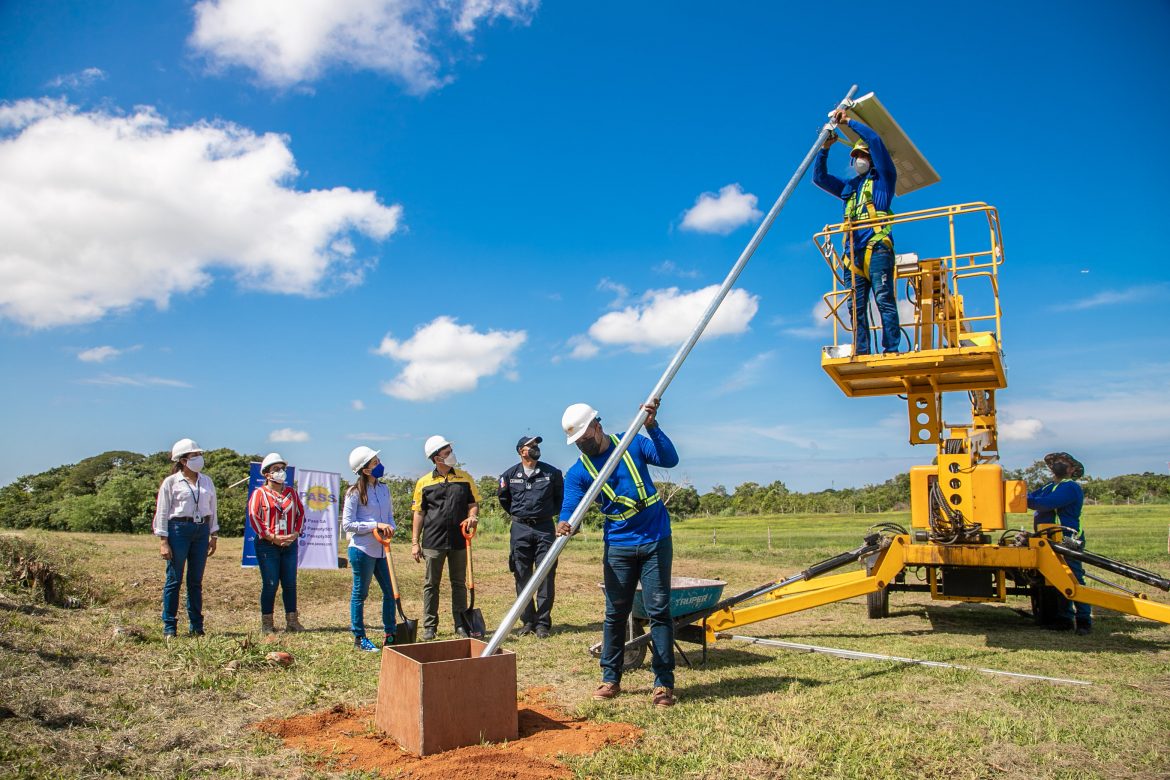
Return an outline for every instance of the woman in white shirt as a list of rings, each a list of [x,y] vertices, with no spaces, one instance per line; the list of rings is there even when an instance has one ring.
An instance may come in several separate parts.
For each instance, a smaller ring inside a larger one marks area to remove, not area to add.
[[[384,646],[393,644],[395,639],[395,619],[393,593],[384,549],[373,533],[376,527],[388,538],[394,532],[395,525],[388,486],[379,481],[385,470],[375,450],[360,445],[349,454],[349,465],[357,476],[356,483],[347,490],[342,517],[342,525],[349,541],[348,558],[353,575],[353,586],[351,596],[351,628],[356,649],[374,653],[379,649],[366,636],[364,622],[364,606],[372,576],[376,579],[382,592],[382,619],[384,631]]]
[[[154,535],[160,537],[160,555],[166,562],[166,577],[162,597],[163,638],[170,640],[176,636],[179,593],[185,571],[187,589],[186,608],[188,616],[190,636],[204,636],[204,622],[202,608],[202,582],[206,561],[216,550],[218,528],[216,491],[211,479],[202,473],[204,465],[203,452],[193,439],[180,439],[172,448],[173,473],[164,479],[159,488],[152,527]]]

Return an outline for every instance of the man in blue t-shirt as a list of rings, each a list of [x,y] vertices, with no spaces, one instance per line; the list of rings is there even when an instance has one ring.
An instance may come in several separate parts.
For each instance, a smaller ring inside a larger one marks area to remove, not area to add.
[[[660,428],[656,419],[658,400],[646,406],[645,436],[638,434],[596,499],[605,518],[603,568],[606,602],[601,662],[602,681],[593,698],[606,701],[619,695],[626,630],[637,586],[641,583],[645,610],[650,622],[652,666],[655,677],[652,699],[656,707],[674,706],[674,635],[670,607],[671,574],[673,557],[670,518],[651,479],[648,466],[673,467],[680,461],[673,444]],[[605,434],[596,410],[585,404],[575,404],[567,408],[561,422],[569,444],[576,444],[583,455],[566,472],[558,535],[570,533],[569,520],[620,440],[620,436]]]
[[[1034,526],[1045,524],[1056,524],[1077,532],[1084,538],[1084,534],[1081,528],[1081,515],[1084,499],[1083,489],[1076,480],[1084,475],[1084,466],[1068,453],[1056,452],[1044,456],[1044,462],[1053,475],[1053,481],[1027,494],[1028,509],[1034,509]],[[1057,620],[1047,626],[1053,630],[1066,631],[1075,628],[1077,635],[1088,635],[1092,628],[1091,604],[1070,601],[1055,589],[1057,598]],[[1084,569],[1081,561],[1069,558],[1064,561],[1079,584],[1084,585]]]

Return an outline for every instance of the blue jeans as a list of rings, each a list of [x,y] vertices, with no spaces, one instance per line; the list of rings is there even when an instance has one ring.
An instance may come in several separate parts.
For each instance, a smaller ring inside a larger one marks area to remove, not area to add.
[[[354,547],[348,547],[348,559],[353,575],[353,585],[350,608],[351,614],[351,630],[355,638],[365,637],[364,612],[364,604],[369,591],[371,577],[376,579],[382,592],[382,618],[384,633],[391,636],[395,633],[395,615],[393,593],[386,559],[372,557]]]
[[[1073,602],[1064,597],[1063,594],[1059,594],[1057,612],[1058,616],[1061,620],[1074,621],[1091,627],[1092,619],[1092,608],[1089,603]],[[1072,572],[1077,582],[1081,585],[1085,585],[1084,568],[1082,561],[1065,557],[1064,562]],[[1083,531],[1080,537],[1084,538]]]
[[[255,543],[255,550],[262,581],[260,605],[262,615],[271,615],[274,610],[275,598],[278,585],[281,587],[283,604],[286,613],[297,611],[297,579],[298,545],[297,541],[285,548],[258,538]]]
[[[168,525],[168,541],[172,555],[170,560],[166,562],[166,578],[162,595],[162,618],[164,634],[175,634],[177,630],[177,618],[180,588],[186,571],[186,606],[189,622],[189,630],[194,633],[202,633],[204,629],[202,609],[202,581],[209,550],[210,528],[208,523],[197,524],[189,521],[169,520]]]
[[[896,300],[894,264],[894,254],[888,246],[881,244],[873,248],[869,269],[869,278],[853,274],[849,268],[845,269],[844,278],[845,284],[854,290],[850,314],[855,314],[853,319],[854,341],[854,354],[859,355],[871,354],[868,303],[871,290],[882,322],[882,348],[885,353],[897,352],[901,337],[901,332]],[[856,254],[862,255],[863,249]]]
[[[623,662],[623,647],[626,640],[626,629],[638,583],[642,585],[644,607],[650,621],[652,667],[655,677],[654,685],[673,689],[675,664],[673,651],[674,633],[670,607],[670,588],[673,554],[672,539],[667,537],[656,542],[635,546],[606,546],[603,561],[603,568],[606,602],[601,663],[603,682],[620,682]]]

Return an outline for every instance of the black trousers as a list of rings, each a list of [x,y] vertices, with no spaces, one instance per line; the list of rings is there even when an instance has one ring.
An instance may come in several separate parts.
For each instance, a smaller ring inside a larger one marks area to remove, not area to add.
[[[521,593],[548,552],[555,539],[555,527],[552,519],[541,521],[533,527],[513,518],[510,535],[511,547],[509,566],[514,575],[517,595]],[[551,629],[551,616],[555,595],[555,585],[556,563],[548,576],[536,591],[534,601],[530,600],[521,615],[523,625],[535,628],[541,626]]]

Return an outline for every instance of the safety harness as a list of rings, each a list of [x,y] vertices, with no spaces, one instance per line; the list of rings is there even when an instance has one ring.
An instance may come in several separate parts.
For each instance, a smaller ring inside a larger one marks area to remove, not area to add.
[[[638,501],[625,496],[617,495],[613,488],[607,482],[602,484],[602,492],[608,500],[612,503],[627,507],[625,511],[618,514],[605,514],[606,520],[625,520],[630,518],[647,507],[660,502],[660,497],[658,493],[648,494],[644,483],[633,459],[628,451],[622,453],[622,461],[630,472],[638,495]],[[586,470],[596,482],[599,473],[587,455],[581,454],[580,460]],[[615,447],[619,442],[619,438],[611,434],[609,438]]]
[[[844,213],[844,220],[851,244],[855,222],[873,220],[894,216],[892,211],[880,211],[875,208],[873,197],[873,176],[867,176],[861,186],[850,195],[845,204]],[[868,279],[871,256],[874,248],[884,243],[892,252],[893,244],[891,236],[892,224],[888,223],[875,229],[873,235],[866,244],[862,263],[859,269],[853,259],[857,250],[854,246],[846,259],[846,263],[850,269]]]

